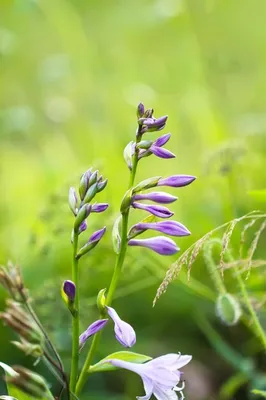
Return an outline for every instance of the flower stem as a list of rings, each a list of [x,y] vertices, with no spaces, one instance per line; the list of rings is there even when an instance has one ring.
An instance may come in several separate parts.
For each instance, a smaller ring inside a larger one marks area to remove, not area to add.
[[[129,209],[128,209],[122,214],[121,235],[121,240],[120,251],[116,259],[116,263],[106,299],[106,305],[111,305],[119,280],[125,257],[127,248],[127,233],[128,229]],[[99,343],[101,335],[101,331],[94,335],[92,343],[78,380],[76,387],[75,394],[79,395],[85,384],[88,376],[88,371],[92,362]],[[138,161],[138,150],[136,149],[132,162],[132,169],[130,174],[129,185],[129,189],[133,186],[136,174]],[[140,140],[140,136],[137,135],[137,144]],[[104,318],[103,313],[99,317]]]
[[[74,306],[76,311],[75,315],[72,315],[72,361],[71,365],[70,386],[70,390],[74,392],[75,390],[76,382],[78,373],[79,351],[79,278],[78,259],[76,258],[78,246],[78,233],[74,233],[73,242],[73,250],[72,273],[72,279],[76,287],[76,293],[74,302]]]

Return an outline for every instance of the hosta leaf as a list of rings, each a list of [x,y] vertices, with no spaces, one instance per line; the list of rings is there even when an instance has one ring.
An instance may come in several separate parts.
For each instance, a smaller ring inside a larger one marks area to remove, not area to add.
[[[100,372],[110,371],[118,369],[118,368],[114,366],[107,362],[105,362],[111,359],[117,359],[129,362],[141,364],[152,359],[151,357],[144,355],[132,352],[124,351],[120,351],[122,352],[116,352],[109,355],[96,364],[91,366],[89,370],[89,373]]]

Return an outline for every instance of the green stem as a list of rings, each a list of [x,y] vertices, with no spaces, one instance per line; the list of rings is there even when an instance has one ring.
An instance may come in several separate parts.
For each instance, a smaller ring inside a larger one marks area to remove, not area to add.
[[[120,251],[117,257],[115,266],[113,274],[106,299],[106,305],[111,305],[120,277],[127,249],[127,233],[128,229],[129,209],[122,214],[121,243],[120,247]],[[91,364],[101,338],[101,332],[98,332],[94,337],[89,351],[81,372],[76,386],[75,394],[79,395],[85,384],[88,376],[88,371]],[[134,184],[138,161],[138,151],[137,148],[132,161],[132,169],[130,174],[129,185],[129,190]],[[141,137],[142,136],[138,135],[137,136],[136,144],[140,141]],[[105,317],[101,314],[101,318]]]
[[[78,373],[79,351],[79,276],[78,261],[76,257],[78,248],[78,234],[74,232],[73,245],[73,251],[72,274],[72,279],[76,287],[76,293],[74,302],[74,306],[76,313],[72,317],[72,361],[71,365],[70,386],[70,390],[75,393],[75,389]]]

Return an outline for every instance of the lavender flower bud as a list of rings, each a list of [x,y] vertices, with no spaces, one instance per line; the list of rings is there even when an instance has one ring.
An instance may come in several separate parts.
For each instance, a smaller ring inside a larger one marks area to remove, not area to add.
[[[87,224],[86,220],[84,220],[79,227],[79,231],[78,232],[79,234],[83,232],[87,229]]]
[[[102,329],[104,328],[108,321],[108,319],[100,319],[102,320],[98,320],[93,323],[80,335],[79,340],[79,350],[81,351],[89,337],[90,337],[98,332]]]
[[[63,284],[63,290],[69,301],[73,303],[75,299],[76,291],[76,287],[74,283],[70,280],[65,280]]]
[[[84,204],[79,210],[76,217],[74,224],[74,231],[77,232],[78,232],[80,227],[82,223],[89,215],[91,211],[91,207],[92,208],[90,204]]]
[[[162,177],[159,176],[155,177],[149,178],[141,182],[133,188],[133,194],[137,193],[138,192],[152,188],[157,186],[158,183],[161,178]]]
[[[137,117],[139,118],[143,117],[145,110],[144,105],[143,103],[139,103],[138,107],[137,108]]]
[[[140,203],[134,202],[132,204],[133,209],[134,208],[136,208],[141,209],[147,211],[152,214],[161,218],[170,218],[170,217],[175,214],[172,212],[167,208],[163,206],[155,205],[148,205]]]
[[[78,214],[77,213],[77,209],[78,199],[76,191],[74,187],[71,187],[69,190],[69,196],[68,198],[69,202],[69,206],[74,215]]]
[[[89,203],[95,196],[99,190],[98,189],[98,184],[97,182],[93,184],[92,184],[87,191],[87,192],[83,200],[84,205],[85,203]]]
[[[137,224],[132,227],[129,233],[129,238],[135,237],[136,236],[141,233],[142,233],[148,229],[149,229],[161,232],[171,236],[187,236],[191,234],[189,230],[182,224],[178,222],[174,221],[160,221],[162,222],[149,223],[141,222]]]
[[[162,178],[158,180],[157,186],[162,186],[177,187],[181,187],[186,186],[193,182],[196,178],[196,177],[188,175],[174,175],[167,178]]]
[[[159,203],[163,204],[167,204],[172,203],[178,199],[178,197],[176,197],[167,193],[163,192],[151,192],[153,193],[137,194],[133,197],[133,201],[138,200],[148,200]]]
[[[164,255],[171,255],[176,253],[181,249],[179,249],[174,241],[168,238],[162,236],[158,236],[156,237],[145,239],[133,239],[129,240],[128,245],[131,246],[139,246],[148,248],[154,251],[159,254]]]
[[[157,131],[161,130],[165,127],[168,116],[164,116],[157,119],[155,118],[147,118],[142,121],[142,126],[141,133],[145,133],[147,131],[151,132],[153,131]]]
[[[160,158],[167,159],[174,158],[176,157],[175,154],[168,150],[154,145],[152,145],[149,150],[151,152],[156,156]]]
[[[76,257],[78,259],[84,255],[96,246],[99,242],[103,236],[106,231],[106,227],[103,228],[97,231],[92,234],[89,240],[79,251]]]
[[[132,347],[136,342],[136,335],[134,330],[131,325],[120,319],[120,318],[117,313],[113,308],[106,306],[106,307],[108,314],[112,319],[115,325],[114,327],[115,335],[116,339],[125,347]]]
[[[90,177],[89,182],[89,187],[95,183],[96,183],[96,182],[98,179],[98,175],[99,171],[97,170],[93,172]]]
[[[109,204],[107,203],[95,203],[92,207],[92,212],[95,212],[100,213],[104,211],[108,208]]]
[[[89,181],[91,174],[91,170],[93,169],[89,169],[82,175],[79,186],[79,192],[81,200],[83,200],[88,189],[89,185]]]
[[[97,191],[98,193],[102,191],[106,186],[108,182],[108,179],[103,180],[105,181],[98,181],[97,186]]]
[[[161,147],[166,144],[169,140],[171,136],[171,134],[169,133],[167,134],[165,134],[161,136],[157,139],[154,141],[153,145],[158,146],[156,147]]]

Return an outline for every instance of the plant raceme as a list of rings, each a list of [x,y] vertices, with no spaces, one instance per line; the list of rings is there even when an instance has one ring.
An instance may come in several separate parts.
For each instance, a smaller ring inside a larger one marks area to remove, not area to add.
[[[138,164],[145,157],[155,156],[164,159],[170,159],[176,156],[164,147],[171,137],[170,133],[164,134],[153,140],[146,140],[145,133],[161,131],[166,125],[168,117],[154,118],[153,109],[146,109],[141,102],[137,108],[137,130],[135,140],[130,142],[125,148],[124,157],[130,173],[129,185],[121,204],[119,216],[114,224],[112,234],[114,250],[117,256],[113,274],[108,290],[102,288],[97,299],[99,318],[95,321],[91,321],[87,329],[81,334],[80,329],[80,295],[79,291],[80,275],[80,260],[101,243],[107,227],[102,227],[91,233],[83,240],[90,228],[90,214],[105,212],[110,204],[96,202],[97,194],[106,188],[107,182],[97,170],[89,169],[81,176],[78,188],[70,187],[68,199],[70,209],[74,217],[71,241],[73,250],[72,267],[72,277],[64,281],[61,288],[61,297],[69,310],[72,321],[72,345],[71,372],[69,378],[60,356],[34,311],[18,267],[10,263],[5,267],[0,267],[0,282],[9,294],[6,310],[0,315],[4,322],[18,334],[20,340],[13,343],[21,350],[43,361],[61,385],[60,393],[52,394],[45,379],[34,372],[21,367],[12,368],[0,362],[6,373],[9,392],[12,396],[12,387],[35,398],[41,395],[45,399],[63,398],[78,400],[90,373],[118,368],[124,368],[136,373],[142,378],[146,395],[138,399],[148,400],[153,395],[159,400],[184,399],[183,389],[185,385],[179,370],[191,360],[191,355],[169,354],[153,359],[149,356],[127,351],[122,351],[110,354],[96,364],[93,364],[102,331],[112,320],[115,338],[124,348],[132,348],[136,343],[136,333],[132,326],[121,318],[118,313],[111,305],[121,274],[128,247],[138,246],[147,248],[161,255],[172,255],[179,251],[175,241],[168,236],[179,237],[190,235],[190,231],[181,223],[170,219],[175,214],[166,206],[176,201],[177,197],[162,191],[161,187],[179,188],[188,185],[194,181],[196,177],[189,175],[172,175],[168,177],[156,176],[135,184],[135,180]],[[129,228],[129,218],[132,210],[147,212],[147,217]],[[80,353],[89,347],[83,366],[79,369]],[[138,238],[143,232],[160,232],[160,235],[147,238]]]

